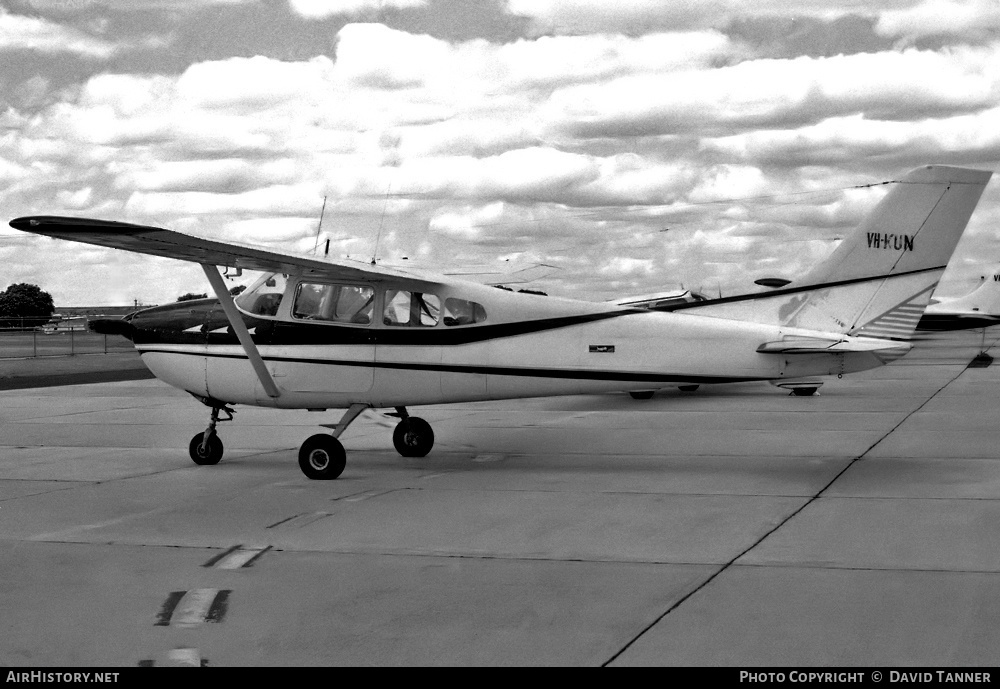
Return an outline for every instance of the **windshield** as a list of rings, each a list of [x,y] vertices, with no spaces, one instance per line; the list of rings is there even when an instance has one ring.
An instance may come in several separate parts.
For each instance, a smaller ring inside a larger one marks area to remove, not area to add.
[[[234,300],[241,310],[254,315],[267,316],[276,316],[287,282],[287,275],[274,273],[262,277]]]

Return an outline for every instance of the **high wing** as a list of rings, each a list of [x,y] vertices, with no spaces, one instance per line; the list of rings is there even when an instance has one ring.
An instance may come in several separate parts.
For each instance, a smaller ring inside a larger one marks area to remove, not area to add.
[[[542,263],[533,263],[503,271],[497,270],[495,266],[483,265],[464,266],[460,268],[450,269],[442,271],[444,275],[483,284],[502,284],[506,285],[517,284],[526,284],[543,278],[559,270],[558,266]]]
[[[524,284],[536,281],[561,269],[557,266],[536,262],[506,261],[502,263],[497,262],[490,264],[467,264],[456,267],[441,268],[433,271],[443,276],[486,285],[509,285]],[[419,260],[406,258],[401,261],[380,261],[377,265],[409,271],[414,269],[424,271]]]
[[[58,216],[29,216],[15,219],[8,223],[14,228],[25,232],[94,245],[193,262],[205,265],[293,275],[316,274],[350,280],[363,279],[370,280],[379,276],[435,279],[426,271],[414,272],[351,261],[281,252],[230,242],[216,241],[165,229],[114,221]]]
[[[375,281],[387,278],[413,278],[434,283],[440,280],[439,276],[419,275],[390,268],[331,259],[290,254],[243,245],[200,238],[170,230],[121,222],[58,216],[33,216],[14,219],[9,225],[21,231],[89,244],[193,262],[201,265],[259,381],[269,397],[276,398],[281,394],[236,307],[218,267],[249,270],[298,276],[313,275],[329,279]]]

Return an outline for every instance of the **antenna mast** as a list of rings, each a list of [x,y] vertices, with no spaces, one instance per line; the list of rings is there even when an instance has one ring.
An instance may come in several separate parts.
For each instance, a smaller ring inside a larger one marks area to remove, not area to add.
[[[384,201],[382,214],[374,248],[373,255],[371,261],[371,265],[376,265],[376,258],[384,221],[391,188],[391,181],[387,188],[386,195]]]
[[[325,210],[327,200],[327,196],[325,194],[323,201],[321,212],[317,228],[316,237],[313,253],[317,251],[320,239],[321,228]]]

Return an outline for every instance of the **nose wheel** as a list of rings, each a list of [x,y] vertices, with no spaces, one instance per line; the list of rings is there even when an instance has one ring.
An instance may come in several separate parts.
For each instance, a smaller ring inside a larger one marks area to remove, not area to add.
[[[198,434],[193,437],[189,445],[189,454],[191,458],[196,464],[203,465],[213,465],[218,464],[222,457],[224,450],[224,446],[220,438],[214,432],[206,438],[204,432]]]
[[[232,421],[235,410],[223,404],[212,404],[208,401],[201,400],[212,407],[209,424],[205,431],[194,436],[189,444],[189,455],[196,464],[203,465],[213,465],[218,464],[224,454],[224,446],[216,431],[216,427],[220,420],[219,415],[222,411],[228,416],[221,421]]]

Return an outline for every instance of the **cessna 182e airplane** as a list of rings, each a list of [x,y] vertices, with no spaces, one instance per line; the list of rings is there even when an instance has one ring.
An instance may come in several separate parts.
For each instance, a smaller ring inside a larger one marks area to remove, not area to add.
[[[434,274],[311,256],[301,256],[191,236],[164,229],[102,220],[46,216],[21,217],[9,224],[24,232],[200,263],[218,298],[146,308],[111,324],[133,341],[144,362],[158,378],[193,395],[211,409],[209,426],[190,441],[189,454],[199,464],[217,464],[224,450],[216,429],[221,412],[232,418],[232,404],[319,410],[346,409],[331,433],[312,435],[299,448],[299,466],[310,479],[334,479],[345,469],[346,453],[338,437],[367,408],[394,408],[400,418],[392,439],[402,456],[425,456],[435,442],[431,425],[407,412],[409,406],[481,400],[660,389],[668,385],[756,381],[790,384],[822,375],[839,375],[880,366],[907,354],[912,333],[992,173],[949,166],[928,166],[914,170],[895,183],[854,234],[794,287],[703,302],[689,301],[645,308],[514,292]],[[234,300],[219,268],[264,271],[265,275]]]

